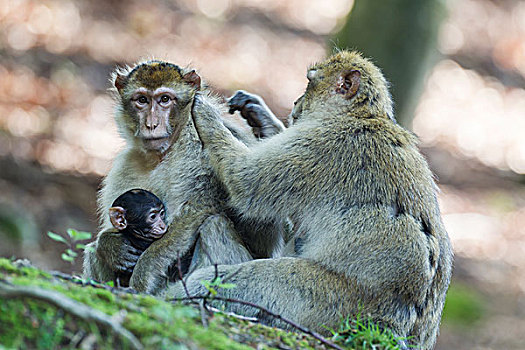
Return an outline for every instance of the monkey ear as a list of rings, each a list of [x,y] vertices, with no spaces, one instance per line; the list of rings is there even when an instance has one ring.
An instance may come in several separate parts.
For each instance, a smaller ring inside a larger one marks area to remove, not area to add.
[[[183,78],[185,82],[186,82],[198,90],[200,90],[201,86],[201,79],[199,75],[194,71],[196,70],[192,70],[184,75]]]
[[[116,75],[114,83],[114,85],[119,93],[123,90],[126,84],[127,80],[127,76],[117,72]]]
[[[360,85],[360,80],[361,74],[359,70],[352,70],[344,72],[338,77],[336,85],[336,93],[343,95],[345,99],[349,99],[355,95],[356,95]]]
[[[126,212],[124,208],[120,207],[111,207],[109,210],[110,220],[112,224],[116,229],[120,231],[125,229],[127,226],[127,222],[125,214]]]

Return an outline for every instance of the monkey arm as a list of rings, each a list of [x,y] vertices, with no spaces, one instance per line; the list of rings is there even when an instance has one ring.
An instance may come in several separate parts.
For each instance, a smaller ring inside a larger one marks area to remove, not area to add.
[[[254,260],[249,251],[246,249],[237,233],[233,224],[227,217],[221,214],[216,214],[206,218],[202,225],[198,229],[198,239],[192,261],[189,271],[193,271],[197,269],[215,264],[235,264],[247,261]]]
[[[200,215],[198,210],[193,210],[175,218],[173,222],[164,236],[150,245],[138,260],[130,280],[130,286],[140,292],[154,294],[165,287],[169,278],[168,270],[172,263],[176,262],[178,257],[182,259],[192,248],[197,238],[197,229],[203,223],[205,214]],[[189,205],[185,205],[187,210]]]
[[[91,278],[103,282],[115,280],[118,274],[131,274],[141,252],[132,246],[130,242],[120,233],[112,229],[108,229],[100,233],[96,241],[87,246],[95,249],[85,249],[84,264],[84,277]]]
[[[229,112],[231,114],[238,110],[242,116],[252,128],[253,135],[258,138],[267,138],[275,135],[285,130],[285,126],[272,112],[267,106],[264,101],[260,96],[239,90],[228,100]]]
[[[166,287],[169,277],[168,269],[177,261],[177,257],[182,258],[189,252],[194,255],[189,269],[193,269],[215,263],[232,264],[252,260],[252,256],[243,245],[232,224],[224,215],[216,214],[215,208],[186,204],[180,217],[175,218],[166,235],[151,245],[142,255],[136,265],[130,281],[130,286],[139,291],[154,294]],[[195,245],[195,252],[191,251]]]
[[[210,156],[210,162],[215,172],[223,183],[230,195],[230,203],[246,217],[262,220],[273,220],[293,213],[296,206],[300,208],[304,206],[304,198],[300,198],[300,189],[306,185],[307,179],[322,161],[323,153],[304,149],[310,147],[311,140],[305,137],[302,143],[293,141],[300,139],[297,135],[308,132],[298,125],[268,139],[248,147],[234,137],[220,121],[220,113],[211,105],[201,99],[196,98],[193,109],[193,116],[200,137]],[[313,154],[305,160],[303,154]]]

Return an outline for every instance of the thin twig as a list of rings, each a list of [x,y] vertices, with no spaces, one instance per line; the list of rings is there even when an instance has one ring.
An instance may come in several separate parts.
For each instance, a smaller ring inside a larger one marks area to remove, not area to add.
[[[179,277],[181,281],[185,292],[188,298],[189,297],[191,296],[189,292],[185,281],[184,280],[182,272],[181,260],[179,251],[177,251],[177,266]]]
[[[187,287],[186,281],[184,279],[182,272],[181,261],[179,252],[177,250],[177,267],[180,280],[182,284],[187,297],[191,297],[191,296]],[[205,313],[206,311],[206,306],[201,303],[194,301],[197,306],[199,307],[201,316],[201,322],[206,329],[208,326],[207,318]]]
[[[209,310],[216,313],[222,313],[228,316],[230,316],[240,320],[249,321],[253,323],[259,323],[260,321],[258,318],[254,317],[245,316],[231,312],[226,311],[215,308],[216,307],[208,306]]]
[[[249,306],[259,310],[268,315],[272,317],[282,321],[287,324],[299,330],[300,331],[313,337],[325,345],[338,350],[344,350],[341,347],[325,338],[317,332],[310,330],[298,324],[293,321],[273,312],[266,308],[251,302],[241,300],[237,299],[214,296],[213,300],[239,304]],[[190,296],[192,297],[176,298],[171,299],[171,301],[190,301],[201,300],[209,298],[209,296]]]
[[[120,324],[104,313],[73,300],[60,293],[53,291],[34,287],[11,285],[0,280],[0,297],[7,298],[31,298],[41,300],[51,304],[87,322],[93,321],[105,327],[109,327],[116,334],[127,341],[133,349],[144,349],[139,340],[129,331]]]
[[[191,296],[187,287],[187,285],[182,276],[182,272],[179,254],[177,254],[177,267],[179,271],[179,274],[186,296],[185,298],[174,298],[170,301],[189,301],[194,302],[197,300],[202,300],[202,303],[198,303],[201,308],[201,318],[203,317],[202,312],[202,307],[212,312],[214,308],[206,304],[210,298],[216,300],[240,304],[255,308],[270,316],[280,320],[286,323],[304,333],[310,335],[322,343],[334,349],[343,350],[342,348],[322,336],[318,333],[310,330],[290,320],[263,307],[253,303],[241,300],[230,298],[225,298],[217,296],[211,296],[211,290],[208,289],[208,293],[204,296]],[[212,282],[217,280],[219,277],[218,263],[214,263],[214,275]],[[223,282],[235,276],[241,269],[241,268],[229,275],[224,278]],[[213,261],[207,251],[203,250],[210,262]]]

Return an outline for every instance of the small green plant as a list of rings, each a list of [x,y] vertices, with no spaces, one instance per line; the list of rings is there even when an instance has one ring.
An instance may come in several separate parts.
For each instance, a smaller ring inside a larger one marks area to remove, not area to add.
[[[65,244],[67,247],[63,253],[61,254],[61,258],[65,261],[67,261],[73,264],[80,250],[84,251],[87,250],[93,251],[93,247],[88,247],[84,244],[78,242],[86,240],[91,239],[93,233],[82,231],[78,231],[74,229],[69,229],[65,232],[67,233],[67,238],[63,236],[49,231],[47,234],[52,240]]]
[[[232,289],[236,287],[236,285],[232,283],[223,283],[221,277],[217,276],[212,280],[210,281],[201,281],[201,282],[206,289],[207,289],[211,296],[215,296],[218,294],[218,290],[221,289]]]
[[[363,319],[360,313],[353,319],[348,317],[342,320],[338,330],[329,329],[332,334],[332,340],[337,343],[356,349],[363,350],[399,350],[405,347],[400,344],[405,344],[406,338],[398,337],[390,330],[382,327],[368,319]]]

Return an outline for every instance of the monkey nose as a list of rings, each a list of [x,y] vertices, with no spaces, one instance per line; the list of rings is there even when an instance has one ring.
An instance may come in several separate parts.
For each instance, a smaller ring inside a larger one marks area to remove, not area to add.
[[[156,129],[158,126],[158,122],[147,122],[146,125],[147,129],[152,130]]]

